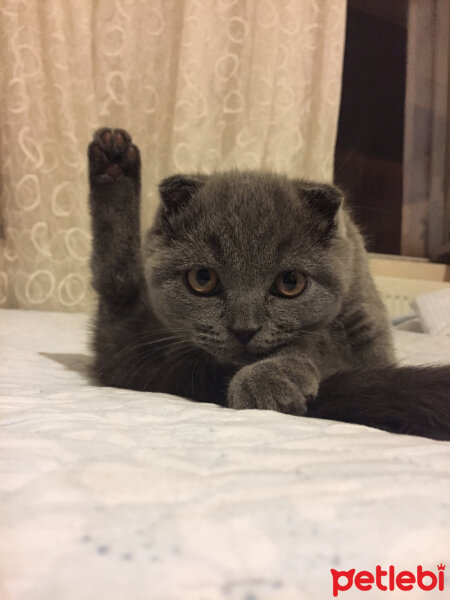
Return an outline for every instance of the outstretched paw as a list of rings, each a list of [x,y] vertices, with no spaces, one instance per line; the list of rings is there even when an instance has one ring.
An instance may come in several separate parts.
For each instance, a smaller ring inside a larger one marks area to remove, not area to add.
[[[115,129],[103,128],[96,131],[90,144],[88,149],[89,167],[91,182],[100,183],[110,183],[123,177],[127,177],[137,181],[140,176],[140,157],[138,148],[132,142],[131,136],[124,130],[120,129]]]
[[[305,414],[307,410],[307,403],[317,395],[319,376],[318,370],[312,362],[306,359],[302,361],[295,357],[281,357],[265,359],[244,367],[232,378],[228,391],[228,407],[238,409],[246,409],[250,408],[267,409],[290,414],[299,415]]]

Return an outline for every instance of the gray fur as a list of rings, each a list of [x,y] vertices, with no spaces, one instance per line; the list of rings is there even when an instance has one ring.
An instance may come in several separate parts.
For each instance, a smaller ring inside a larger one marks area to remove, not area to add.
[[[96,133],[89,149],[91,194],[90,199],[94,245],[92,258],[93,284],[100,297],[94,330],[95,374],[98,381],[109,385],[180,394],[199,401],[210,401],[236,408],[265,408],[302,415],[316,395],[321,381],[336,373],[364,368],[379,368],[393,364],[394,357],[386,312],[370,277],[363,240],[342,200],[341,192],[332,186],[291,179],[271,173],[234,171],[209,175],[180,175],[164,180],[160,186],[162,204],[140,254],[139,197],[140,180],[139,153],[126,132],[103,129]],[[182,275],[192,266],[207,266],[218,271],[224,290],[218,295],[201,297],[189,291]],[[297,298],[281,298],[270,294],[271,285],[281,271],[297,268],[308,275],[309,285]],[[233,331],[257,331],[245,347],[236,337]]]

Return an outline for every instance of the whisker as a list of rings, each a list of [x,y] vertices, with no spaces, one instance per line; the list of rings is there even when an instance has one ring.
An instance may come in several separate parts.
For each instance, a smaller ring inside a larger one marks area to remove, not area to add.
[[[126,364],[130,360],[134,358],[135,354],[133,354],[134,351],[139,350],[145,347],[164,342],[168,345],[174,340],[179,342],[179,337],[175,336],[167,336],[163,338],[156,338],[150,339],[136,343],[137,344],[132,343],[114,353],[112,357],[98,370],[98,374],[100,374],[116,360],[119,359]],[[155,346],[155,349],[165,347],[163,346]]]
[[[167,363],[162,363],[159,367],[144,384],[144,390],[148,390],[150,385],[154,379],[156,375],[160,373],[163,368],[167,369],[168,366]],[[188,348],[184,348],[180,350],[180,354],[175,357],[175,359],[181,357],[182,360],[187,360],[192,353],[193,355],[193,349],[189,347]],[[176,367],[176,360],[167,371],[163,381],[160,386],[162,392],[163,387],[163,383],[166,381],[169,374],[172,370],[175,365]]]
[[[134,365],[132,365],[132,370],[128,372],[128,375],[126,381],[129,383],[144,363],[150,359],[156,362],[161,358],[168,354],[172,354],[185,347],[185,341],[175,341],[170,344],[166,344],[161,346],[152,347],[147,350],[143,352]],[[130,361],[129,357],[125,363]]]

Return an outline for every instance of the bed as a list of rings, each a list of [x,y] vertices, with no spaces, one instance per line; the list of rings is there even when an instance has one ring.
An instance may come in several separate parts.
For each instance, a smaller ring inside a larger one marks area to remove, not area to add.
[[[436,571],[436,565],[450,558],[450,443],[391,434],[360,426],[288,416],[266,411],[233,411],[210,404],[199,405],[178,397],[93,386],[86,377],[89,358],[86,315],[10,310],[0,311],[0,404],[1,416],[0,457],[0,599],[5,600],[273,600],[332,599],[330,569],[374,569],[376,564],[412,570],[419,564]],[[395,333],[398,356],[409,364],[450,362],[450,338],[401,331]],[[397,589],[388,598],[405,596]],[[433,593],[420,592],[425,599],[435,597]]]

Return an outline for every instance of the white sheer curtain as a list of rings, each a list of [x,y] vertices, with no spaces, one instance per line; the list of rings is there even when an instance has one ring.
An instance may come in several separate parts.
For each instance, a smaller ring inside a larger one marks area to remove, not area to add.
[[[156,205],[156,186],[159,178],[174,171],[208,171],[232,167],[272,169],[292,175],[331,180],[340,94],[346,0],[40,0],[0,0],[1,179],[0,260],[0,306],[69,310],[89,310],[93,298],[89,282],[90,233],[88,216],[85,148],[94,129],[107,124],[128,129],[143,153],[143,223],[148,226]]]

